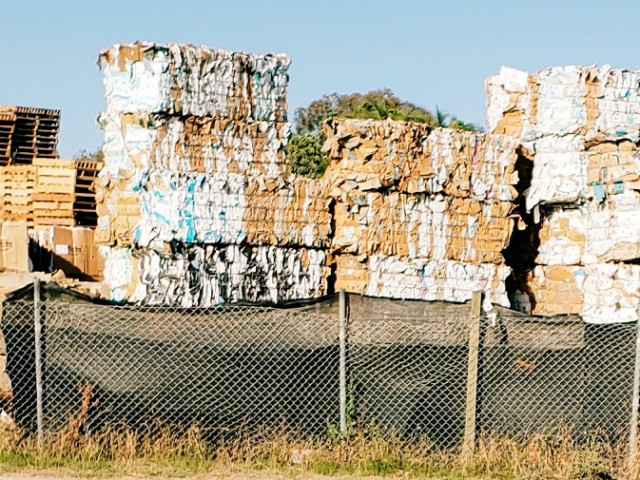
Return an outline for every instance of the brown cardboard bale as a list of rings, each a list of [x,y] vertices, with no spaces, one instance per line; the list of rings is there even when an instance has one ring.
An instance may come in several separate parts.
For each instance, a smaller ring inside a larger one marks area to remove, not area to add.
[[[366,292],[370,274],[366,262],[362,263],[361,258],[351,255],[338,255],[335,257],[336,265],[336,279],[335,286],[336,290],[344,289],[346,291],[351,293],[362,294]]]
[[[536,263],[548,265],[561,265],[588,264],[617,261],[632,261],[640,258],[640,225],[637,220],[640,213],[640,193],[633,191],[626,191],[622,193],[608,196],[603,202],[592,201],[577,205],[556,208],[544,215],[539,235],[540,241]]]
[[[605,263],[597,263],[585,266],[536,266],[528,276],[526,288],[533,300],[533,313],[543,315],[580,314],[585,322],[601,324],[638,321],[638,310],[640,306],[640,265]]]
[[[505,263],[501,252],[508,246],[513,227],[512,204],[506,202],[488,203],[462,198],[440,196],[412,195],[394,192],[385,194],[374,192],[361,193],[355,192],[335,204],[334,220],[336,228],[331,248],[335,252],[363,255],[388,255],[402,258],[447,259],[475,264],[488,263]]]
[[[354,188],[364,191],[388,189],[392,188],[405,193],[441,193],[462,198],[473,198],[490,201],[511,201],[517,197],[516,185],[519,179],[515,167],[517,159],[515,140],[500,135],[488,135],[443,128],[432,129],[428,125],[407,122],[342,119],[328,120],[323,127],[326,139],[323,149],[331,161],[324,177],[337,189],[347,192]]]
[[[584,267],[558,265],[545,267],[538,266],[531,272],[527,281],[527,291],[532,295],[532,313],[549,316],[567,314],[580,314],[584,301],[584,295],[575,279],[584,276]]]

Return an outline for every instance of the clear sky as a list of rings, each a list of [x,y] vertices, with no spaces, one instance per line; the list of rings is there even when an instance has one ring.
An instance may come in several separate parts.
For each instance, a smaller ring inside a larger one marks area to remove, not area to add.
[[[0,104],[58,108],[63,111],[59,151],[66,158],[83,148],[94,151],[101,145],[101,133],[94,120],[105,105],[101,75],[96,65],[98,51],[112,44],[144,40],[159,42],[184,42],[256,53],[285,52],[291,56],[289,99],[290,112],[329,92],[349,93],[387,87],[400,97],[432,110],[436,105],[464,120],[485,125],[484,79],[504,64],[529,71],[560,64],[605,64],[632,69],[640,69],[640,28],[638,24],[640,4],[632,1],[611,2],[586,0],[490,1],[353,1],[247,1],[133,0],[125,1],[5,0],[0,3]]]

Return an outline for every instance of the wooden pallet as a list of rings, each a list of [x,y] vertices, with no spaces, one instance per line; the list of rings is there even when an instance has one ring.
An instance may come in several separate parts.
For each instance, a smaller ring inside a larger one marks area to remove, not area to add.
[[[31,164],[36,157],[55,157],[57,146],[60,121],[60,110],[12,106],[10,107],[0,107],[0,165],[15,164]]]
[[[18,221],[25,220],[30,227],[33,223],[33,213],[32,196],[35,183],[35,171],[33,166],[18,166],[14,165],[0,168],[0,219],[4,221]]]

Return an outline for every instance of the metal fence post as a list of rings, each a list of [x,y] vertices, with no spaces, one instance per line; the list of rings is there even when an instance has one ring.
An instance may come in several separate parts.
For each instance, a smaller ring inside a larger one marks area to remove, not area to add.
[[[636,341],[635,360],[633,384],[632,397],[632,407],[630,423],[629,444],[629,476],[632,476],[635,469],[635,462],[637,442],[638,432],[638,411],[640,407],[640,330],[640,321],[638,321],[636,331]]]
[[[39,449],[43,447],[44,440],[43,419],[43,394],[42,349],[42,327],[40,313],[41,313],[40,306],[40,280],[36,277],[33,282],[34,294],[34,321],[35,343],[35,364],[36,390],[37,424],[37,437]]]
[[[477,400],[478,367],[480,332],[481,292],[477,291],[473,293],[471,307],[471,315],[469,327],[468,360],[468,371],[466,395],[465,428],[462,449],[463,456],[467,457],[474,453],[476,428]]]
[[[340,289],[339,294],[339,400],[340,422],[340,431],[342,435],[346,435],[347,431],[346,406],[347,402],[346,379],[346,344],[347,338],[346,326],[347,320],[346,293],[344,289]]]

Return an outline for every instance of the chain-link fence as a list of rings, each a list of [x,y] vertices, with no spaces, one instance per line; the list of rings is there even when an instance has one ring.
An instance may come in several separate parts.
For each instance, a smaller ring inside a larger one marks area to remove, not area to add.
[[[35,305],[30,293],[4,301],[2,324],[7,346],[7,370],[13,386],[12,414],[23,427],[57,430],[84,408],[89,429],[116,423],[138,428],[153,422],[185,426],[196,424],[208,434],[282,428],[297,435],[321,437],[341,428],[375,428],[404,436],[427,437],[442,448],[455,447],[475,432],[499,432],[510,436],[538,433],[570,432],[577,440],[597,431],[613,441],[627,441],[632,419],[637,330],[636,324],[588,325],[576,317],[542,319],[503,310],[489,317],[474,315],[470,306],[351,297],[345,310],[336,296],[308,304],[281,307],[242,305],[195,309],[101,305],[82,299],[56,298],[47,294]],[[38,370],[37,324],[41,324]],[[472,335],[474,324],[480,328]]]

